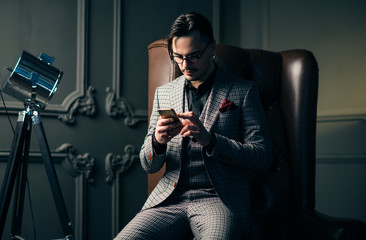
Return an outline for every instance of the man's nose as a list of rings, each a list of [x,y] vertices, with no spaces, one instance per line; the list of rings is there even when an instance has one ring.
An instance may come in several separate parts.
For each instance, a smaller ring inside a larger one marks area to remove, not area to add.
[[[192,63],[188,60],[189,59],[184,58],[182,64],[182,65],[184,69]]]

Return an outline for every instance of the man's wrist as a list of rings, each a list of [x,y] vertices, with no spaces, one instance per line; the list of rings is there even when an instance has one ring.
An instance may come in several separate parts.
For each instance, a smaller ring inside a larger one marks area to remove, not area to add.
[[[161,154],[165,152],[167,147],[167,144],[162,144],[158,142],[155,136],[155,131],[152,135],[152,144],[154,149],[157,154]]]
[[[210,132],[209,139],[210,139],[209,144],[205,147],[207,152],[211,153],[212,152],[216,142],[216,135],[212,132]]]

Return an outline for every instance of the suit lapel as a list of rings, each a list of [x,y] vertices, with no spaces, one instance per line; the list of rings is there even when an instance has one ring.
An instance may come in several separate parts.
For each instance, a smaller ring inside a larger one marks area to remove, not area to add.
[[[175,80],[175,82],[170,92],[170,97],[168,98],[172,101],[170,101],[170,106],[178,113],[182,113],[188,111],[188,107],[187,98],[186,94],[184,94],[185,82],[185,78],[182,74],[182,76]],[[170,141],[173,143],[178,143],[182,141],[183,137],[179,134]],[[183,99],[185,100],[183,102],[182,98]]]
[[[210,131],[217,118],[222,103],[226,98],[229,91],[232,85],[232,82],[227,79],[227,74],[226,74],[218,68],[212,89],[211,93],[208,98],[207,102],[200,116],[200,119],[203,124],[207,130],[208,131]]]
[[[182,76],[175,80],[175,83],[170,92],[171,106],[177,113],[182,113],[186,111],[188,111],[188,106],[183,106],[186,105],[187,105],[187,101],[186,97],[184,93],[185,79],[183,75]],[[186,100],[182,101],[183,97]]]

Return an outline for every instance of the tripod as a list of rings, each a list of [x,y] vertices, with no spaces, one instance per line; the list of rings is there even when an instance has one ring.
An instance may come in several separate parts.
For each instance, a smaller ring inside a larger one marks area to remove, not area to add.
[[[26,110],[19,113],[11,150],[1,190],[0,201],[0,239],[4,229],[7,214],[14,187],[16,187],[16,191],[14,195],[13,217],[12,221],[10,239],[21,239],[21,233],[23,212],[24,204],[25,188],[27,176],[27,172],[32,125],[34,127],[41,152],[45,168],[61,224],[65,238],[65,240],[73,240],[71,224],[61,192],[55,169],[53,165],[49,148],[45,135],[44,129],[37,111],[32,110],[29,105]]]

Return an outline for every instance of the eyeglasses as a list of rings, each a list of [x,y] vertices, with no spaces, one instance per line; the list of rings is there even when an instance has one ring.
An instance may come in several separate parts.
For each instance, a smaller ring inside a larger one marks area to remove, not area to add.
[[[209,45],[211,43],[209,42],[208,42],[203,50],[199,53],[195,54],[195,53],[186,57],[181,56],[183,55],[179,55],[175,53],[172,53],[177,55],[173,56],[173,60],[178,64],[182,64],[184,61],[185,60],[190,62],[191,63],[195,63],[199,62],[200,59]]]

